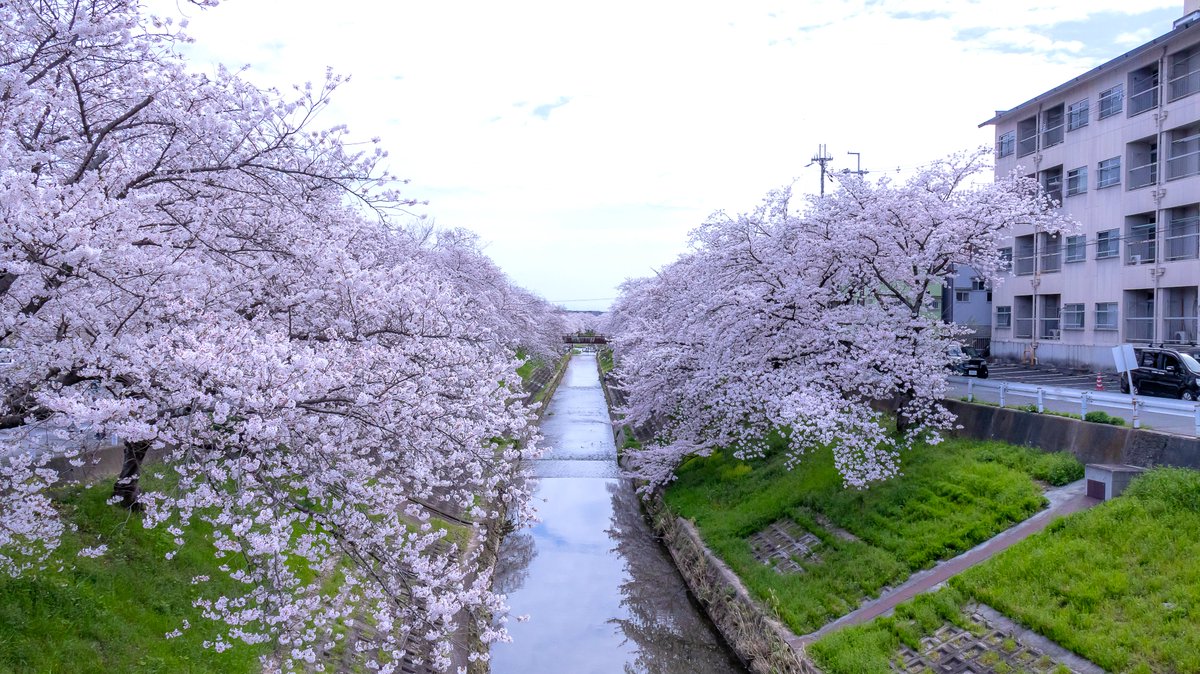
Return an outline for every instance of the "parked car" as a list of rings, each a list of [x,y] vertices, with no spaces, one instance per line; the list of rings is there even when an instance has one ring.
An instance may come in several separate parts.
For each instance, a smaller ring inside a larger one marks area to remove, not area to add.
[[[975,348],[958,344],[951,344],[948,348],[947,354],[949,358],[947,366],[957,374],[965,376],[975,376],[985,380],[988,376],[988,367],[982,354]]]
[[[1178,398],[1191,401],[1200,400],[1200,347],[1190,346],[1173,347],[1172,346],[1134,348],[1138,366],[1131,371],[1133,386],[1133,393],[1143,395]],[[1130,393],[1129,377],[1121,376],[1120,385],[1122,393]]]

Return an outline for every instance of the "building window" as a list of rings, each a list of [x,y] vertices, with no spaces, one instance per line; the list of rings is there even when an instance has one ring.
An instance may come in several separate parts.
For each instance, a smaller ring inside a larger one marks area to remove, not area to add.
[[[1069,106],[1067,114],[1067,130],[1072,131],[1087,126],[1090,112],[1089,100],[1086,98]]]
[[[1063,104],[1059,104],[1043,111],[1042,116],[1042,147],[1044,148],[1052,146],[1062,142],[1064,138],[1064,127],[1065,117]]]
[[[987,280],[980,277],[973,277],[971,289],[977,291],[983,290],[987,289]]]
[[[1013,268],[1013,247],[1004,247],[999,250],[1001,261],[1001,267],[1002,271],[1011,272]]]
[[[1064,304],[1062,310],[1062,329],[1067,330],[1080,330],[1084,329],[1085,304],[1080,303]]]
[[[1166,179],[1171,180],[1193,175],[1200,173],[1200,123],[1170,131],[1170,138],[1169,153],[1166,170]]]
[[[1033,153],[1037,150],[1038,134],[1038,129],[1037,116],[1018,121],[1017,132],[1017,152],[1018,156],[1025,156]]]
[[[1097,249],[1096,258],[1101,259],[1119,256],[1119,230],[1113,229],[1100,232],[1097,235]]]
[[[1000,328],[1010,328],[1012,324],[1012,306],[996,306],[996,323],[995,327]]]
[[[1075,235],[1066,238],[1066,262],[1080,262],[1086,260],[1086,237],[1082,235]]]
[[[1129,75],[1129,86],[1130,94],[1129,98],[1128,115],[1133,116],[1157,107],[1159,102],[1159,68],[1157,62],[1133,71]]]
[[[1014,131],[1010,131],[999,136],[997,142],[997,157],[1002,158],[1014,154],[1015,150],[1016,136]]]
[[[1116,302],[1108,302],[1106,303],[1096,303],[1095,308],[1095,330],[1109,330],[1114,331],[1118,329],[1118,308]]]
[[[1123,111],[1124,89],[1123,85],[1119,84],[1099,94],[1098,108],[1098,119],[1103,119],[1110,116],[1118,114]]]
[[[1173,54],[1170,58],[1170,68],[1169,93],[1171,101],[1187,96],[1200,90],[1200,46],[1195,46]]]
[[[1067,171],[1067,187],[1066,192],[1067,196],[1072,196],[1085,193],[1087,190],[1087,167],[1085,166]]]
[[[955,290],[955,299],[956,303],[969,303],[971,294],[970,291],[964,290]]]
[[[1120,184],[1121,166],[1121,158],[1118,156],[1099,162],[1097,166],[1097,181],[1096,188],[1100,189]]]

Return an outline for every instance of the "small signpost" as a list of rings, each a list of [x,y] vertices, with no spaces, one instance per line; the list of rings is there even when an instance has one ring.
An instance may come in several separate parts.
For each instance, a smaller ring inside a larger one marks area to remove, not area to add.
[[[1138,414],[1138,404],[1134,385],[1132,379],[1132,370],[1138,367],[1133,345],[1126,343],[1112,348],[1113,358],[1118,373],[1125,373],[1128,382],[1132,406],[1132,428],[1140,428],[1140,422]]]

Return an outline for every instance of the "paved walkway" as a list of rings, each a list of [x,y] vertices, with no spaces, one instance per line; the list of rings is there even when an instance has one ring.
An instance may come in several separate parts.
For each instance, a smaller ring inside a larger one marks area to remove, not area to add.
[[[1047,508],[968,551],[915,574],[902,584],[886,592],[878,598],[868,601],[854,611],[830,623],[813,633],[788,639],[791,646],[797,649],[843,627],[863,623],[890,612],[899,604],[935,587],[961,572],[986,560],[1043,529],[1056,518],[1092,507],[1101,501],[1086,496],[1084,492],[1085,479],[1052,489],[1044,493],[1049,503]]]

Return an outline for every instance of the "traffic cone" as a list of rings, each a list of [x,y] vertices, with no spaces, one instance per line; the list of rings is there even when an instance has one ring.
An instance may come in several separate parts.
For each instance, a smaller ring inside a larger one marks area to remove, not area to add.
[[[1104,389],[1102,378],[1102,374],[1098,371],[1096,378],[1095,390],[1099,391],[1103,391]]]

